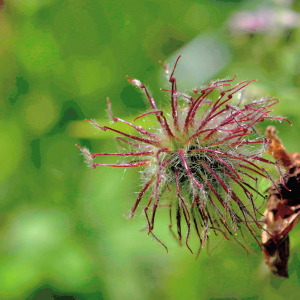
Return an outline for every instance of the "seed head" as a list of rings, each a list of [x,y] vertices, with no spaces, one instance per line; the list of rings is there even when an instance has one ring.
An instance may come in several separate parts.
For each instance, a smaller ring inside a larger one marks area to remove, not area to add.
[[[100,166],[142,168],[143,186],[131,211],[130,217],[134,216],[136,210],[144,196],[149,195],[148,203],[144,208],[147,224],[148,234],[153,235],[165,248],[165,246],[153,233],[157,211],[160,206],[164,193],[173,193],[172,200],[166,204],[170,212],[170,228],[172,232],[172,219],[176,218],[178,239],[182,240],[182,219],[187,226],[186,245],[191,250],[188,244],[192,223],[200,242],[201,248],[208,237],[209,230],[223,235],[226,239],[235,238],[237,231],[246,228],[260,245],[256,228],[263,229],[257,217],[258,209],[255,204],[254,197],[265,197],[258,191],[257,184],[259,177],[271,178],[262,163],[275,164],[261,157],[268,142],[257,133],[255,126],[266,119],[286,120],[282,118],[270,116],[270,108],[280,100],[268,98],[250,102],[242,105],[242,98],[234,102],[233,96],[254,81],[243,81],[233,86],[235,78],[215,81],[204,87],[195,89],[190,93],[182,93],[178,91],[174,73],[179,56],[171,73],[164,64],[171,86],[170,90],[162,89],[170,95],[170,111],[159,110],[145,86],[139,81],[128,77],[128,81],[139,88],[146,96],[152,109],[135,118],[134,122],[152,115],[156,117],[157,129],[144,128],[113,116],[109,99],[108,103],[109,113],[113,122],[123,122],[137,131],[136,135],[128,134],[106,126],[100,126],[95,121],[87,120],[103,131],[110,130],[118,133],[117,140],[125,151],[116,153],[100,153],[90,154],[88,150],[78,147],[82,151],[93,168]],[[124,156],[125,162],[113,164],[94,163],[94,157],[104,155]],[[213,95],[218,95],[214,101],[208,97]]]

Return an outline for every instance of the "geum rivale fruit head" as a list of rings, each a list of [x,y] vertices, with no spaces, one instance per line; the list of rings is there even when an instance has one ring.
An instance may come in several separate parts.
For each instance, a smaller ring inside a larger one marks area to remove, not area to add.
[[[255,203],[255,196],[264,197],[258,190],[257,183],[260,176],[273,180],[262,164],[276,165],[282,178],[279,165],[261,157],[268,142],[258,134],[255,126],[266,119],[277,120],[285,120],[285,118],[270,116],[270,107],[277,103],[278,99],[266,98],[249,102],[243,101],[242,97],[232,98],[253,82],[247,80],[234,85],[235,78],[213,81],[205,87],[193,89],[191,93],[182,93],[178,91],[174,73],[179,56],[172,72],[164,65],[171,86],[170,90],[162,89],[170,94],[170,116],[166,111],[159,109],[145,86],[139,81],[128,77],[128,81],[144,92],[150,104],[151,110],[138,116],[133,122],[154,115],[158,124],[155,129],[144,128],[113,116],[109,99],[108,100],[109,113],[113,122],[122,122],[133,128],[138,134],[132,135],[107,126],[100,126],[95,121],[89,120],[94,126],[104,131],[109,130],[116,132],[118,141],[122,146],[123,152],[91,154],[87,149],[79,147],[92,167],[104,166],[142,169],[143,186],[131,211],[130,217],[134,216],[136,210],[146,193],[150,196],[143,210],[146,216],[148,233],[154,236],[162,245],[166,247],[153,233],[156,214],[164,193],[173,192],[172,200],[167,205],[170,211],[170,227],[172,231],[172,215],[176,219],[178,239],[182,240],[182,220],[187,225],[186,245],[191,250],[188,244],[192,223],[199,238],[202,247],[208,236],[209,230],[222,235],[227,239],[234,238],[238,231],[245,227],[260,246],[256,229],[262,229],[262,225],[256,216],[260,214]],[[94,163],[95,157],[105,155],[123,156],[126,161],[114,164]],[[208,97],[217,94],[216,100],[212,100]]]

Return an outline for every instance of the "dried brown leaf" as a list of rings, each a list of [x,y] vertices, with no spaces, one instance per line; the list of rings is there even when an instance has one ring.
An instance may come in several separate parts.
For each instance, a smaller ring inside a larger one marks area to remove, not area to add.
[[[273,274],[284,277],[288,277],[289,241],[289,233],[299,221],[300,217],[300,153],[293,153],[289,154],[285,149],[280,139],[277,137],[275,127],[269,126],[266,130],[265,135],[269,142],[268,153],[272,155],[280,165],[284,167],[286,171],[283,179],[284,184],[278,179],[273,186],[268,189],[270,195],[267,202],[263,220],[266,222],[262,234],[262,238],[263,252],[266,262]]]

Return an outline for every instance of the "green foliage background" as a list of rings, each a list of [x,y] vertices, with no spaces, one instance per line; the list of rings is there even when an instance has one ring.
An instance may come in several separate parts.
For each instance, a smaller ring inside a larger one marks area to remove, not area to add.
[[[0,180],[0,299],[76,299],[80,300],[117,299],[298,299],[300,274],[300,251],[299,229],[295,228],[291,236],[290,280],[276,278],[268,273],[260,253],[248,255],[235,243],[222,243],[209,255],[204,249],[197,262],[185,247],[179,248],[168,232],[168,221],[163,211],[157,220],[156,231],[169,247],[169,254],[165,254],[164,249],[144,232],[137,231],[145,224],[141,209],[134,220],[124,218],[135,201],[140,182],[136,171],[104,168],[91,169],[86,167],[74,143],[87,146],[93,152],[114,152],[116,144],[110,133],[96,133],[89,125],[84,123],[85,118],[99,119],[101,123],[107,124],[106,97],[110,97],[115,115],[125,119],[131,118],[147,108],[147,102],[126,80],[126,75],[139,79],[149,87],[161,108],[166,104],[165,95],[158,89],[165,85],[158,60],[174,63],[177,54],[183,53],[181,65],[198,67],[177,70],[179,88],[183,91],[187,88],[207,83],[211,79],[238,75],[238,80],[257,79],[250,91],[254,98],[269,95],[282,99],[274,113],[287,117],[293,124],[292,128],[286,123],[276,125],[288,151],[299,152],[300,112],[299,98],[300,68],[300,28],[268,34],[232,35],[228,29],[228,20],[235,11],[246,9],[256,9],[258,5],[275,5],[268,1],[166,0],[43,0],[11,0],[4,4],[0,20],[0,104],[0,159],[1,163]],[[300,13],[300,5],[297,0],[292,7]],[[261,127],[262,132],[269,122]]]

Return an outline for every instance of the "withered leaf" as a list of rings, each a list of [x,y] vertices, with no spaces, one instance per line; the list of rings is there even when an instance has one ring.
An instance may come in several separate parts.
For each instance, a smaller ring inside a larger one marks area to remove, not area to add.
[[[262,232],[262,238],[263,252],[266,262],[273,274],[284,277],[288,277],[289,242],[289,232],[293,229],[300,219],[300,153],[293,153],[289,154],[285,149],[280,139],[277,137],[275,127],[269,125],[266,130],[265,135],[269,142],[268,148],[267,152],[275,158],[278,164],[284,167],[286,172],[281,180],[277,180],[273,186],[268,189],[269,197],[266,206],[263,219],[266,223]]]

